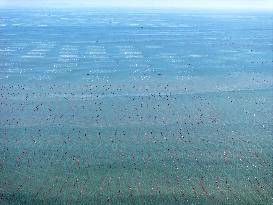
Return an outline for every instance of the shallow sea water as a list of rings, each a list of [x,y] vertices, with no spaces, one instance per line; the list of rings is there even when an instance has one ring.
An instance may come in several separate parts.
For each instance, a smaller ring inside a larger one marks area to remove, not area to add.
[[[268,13],[193,12],[183,11],[62,10],[1,10],[0,33],[0,204],[161,204],[273,204],[273,125],[272,15]]]

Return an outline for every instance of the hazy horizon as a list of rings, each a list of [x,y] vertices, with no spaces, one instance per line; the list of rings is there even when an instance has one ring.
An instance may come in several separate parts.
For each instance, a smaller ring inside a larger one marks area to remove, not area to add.
[[[0,8],[138,8],[161,9],[219,9],[228,10],[232,9],[239,10],[273,10],[273,1],[267,0],[229,0],[231,1],[224,0],[220,1],[214,0],[194,0],[190,2],[175,0],[166,1],[160,0],[152,0],[148,2],[141,0],[133,2],[126,0],[108,0],[100,1],[96,0],[94,1],[90,1],[78,0],[80,1],[72,0],[35,0],[37,1],[29,0],[0,0]]]

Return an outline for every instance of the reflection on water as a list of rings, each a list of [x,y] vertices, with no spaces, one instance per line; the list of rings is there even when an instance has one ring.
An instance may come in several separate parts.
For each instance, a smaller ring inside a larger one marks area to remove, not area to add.
[[[272,68],[272,18],[269,14],[187,13],[142,12],[62,10],[18,11],[1,11],[0,28],[0,100],[0,204],[191,204],[273,204],[272,161],[273,131],[272,126],[273,102],[272,87],[273,83]]]

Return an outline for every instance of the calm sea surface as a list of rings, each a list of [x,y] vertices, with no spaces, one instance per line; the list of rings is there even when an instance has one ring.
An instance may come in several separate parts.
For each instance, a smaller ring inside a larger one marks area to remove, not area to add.
[[[272,13],[248,13],[171,11],[71,10],[0,10],[0,204],[6,205],[73,204],[155,204],[198,204],[203,205],[214,204],[267,205],[273,203],[273,66]]]

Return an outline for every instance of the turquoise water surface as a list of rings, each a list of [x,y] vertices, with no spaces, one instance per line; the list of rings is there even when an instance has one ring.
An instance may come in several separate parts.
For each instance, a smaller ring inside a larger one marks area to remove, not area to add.
[[[272,13],[172,11],[75,10],[49,10],[0,10],[0,204],[34,204],[156,204],[202,204],[244,204],[273,204],[273,104]]]

